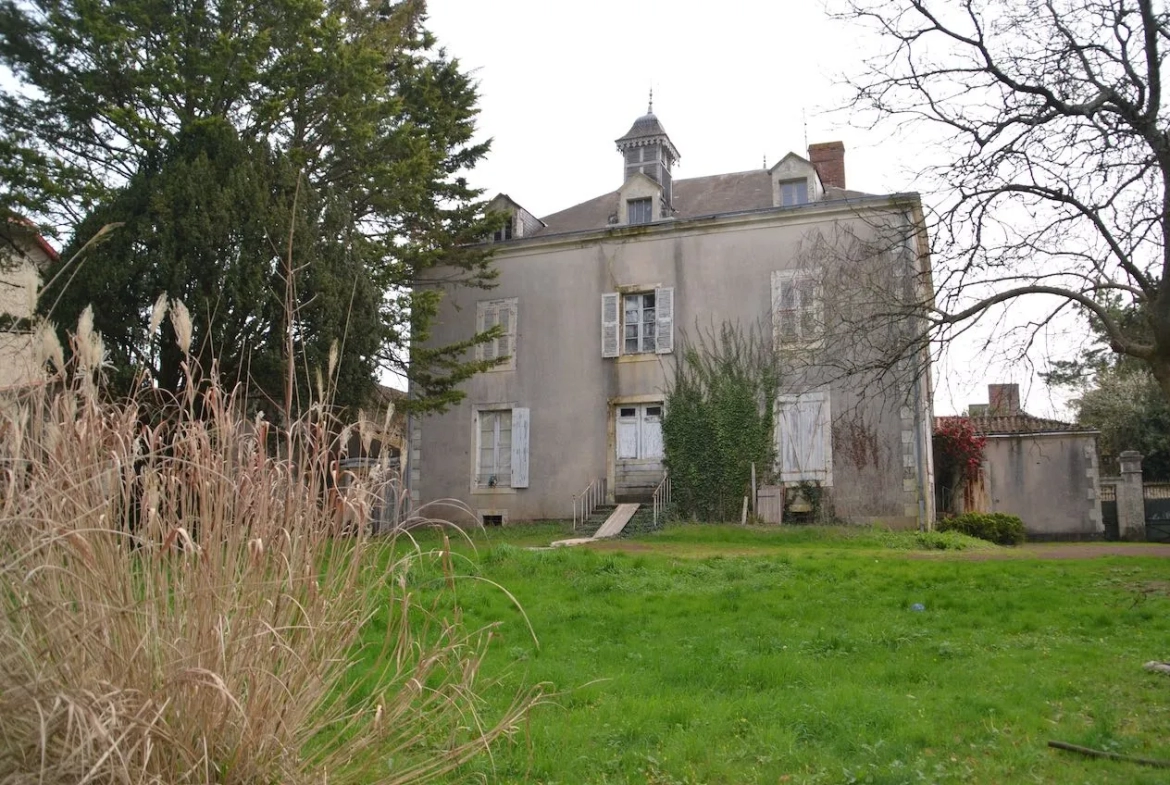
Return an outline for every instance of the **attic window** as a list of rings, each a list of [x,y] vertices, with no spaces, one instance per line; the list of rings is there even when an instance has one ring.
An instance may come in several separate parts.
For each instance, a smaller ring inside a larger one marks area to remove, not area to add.
[[[509,215],[504,226],[494,232],[494,241],[499,242],[513,239],[513,230],[514,216]]]
[[[808,194],[807,181],[803,179],[799,180],[787,181],[779,183],[781,199],[780,202],[782,206],[790,206],[808,203]]]
[[[652,211],[652,198],[641,198],[639,199],[632,199],[627,201],[628,211],[628,224],[639,224],[648,223],[653,220]]]

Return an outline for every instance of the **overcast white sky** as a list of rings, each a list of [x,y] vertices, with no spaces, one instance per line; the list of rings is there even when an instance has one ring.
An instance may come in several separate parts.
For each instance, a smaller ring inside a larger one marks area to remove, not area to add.
[[[851,126],[843,75],[857,73],[863,59],[878,43],[854,26],[830,19],[817,0],[724,0],[718,3],[611,0],[429,0],[430,29],[479,81],[482,135],[493,140],[492,153],[471,175],[472,182],[492,194],[503,191],[537,215],[545,215],[617,188],[621,179],[621,159],[613,144],[647,108],[648,90],[654,87],[654,110],[682,155],[676,178],[746,170],[774,163],[791,150],[803,155],[807,142],[841,140],[845,143],[848,187],[874,193],[923,190],[912,174],[930,152],[921,138],[901,139],[895,128],[874,132]],[[935,366],[936,414],[955,413],[971,402],[987,402],[986,382],[1020,382],[1027,409],[1035,414],[1066,416],[1062,399],[1052,394],[1024,365],[1003,363],[980,349],[974,338],[954,345],[945,361]],[[1069,352],[1069,336],[1051,335],[1049,347],[1034,348],[1032,358],[1038,364],[1049,351]]]

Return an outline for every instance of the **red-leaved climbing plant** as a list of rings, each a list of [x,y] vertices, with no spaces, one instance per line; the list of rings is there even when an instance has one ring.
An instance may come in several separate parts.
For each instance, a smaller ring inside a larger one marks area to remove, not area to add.
[[[947,417],[941,419],[934,432],[933,438],[936,474],[941,478],[959,476],[968,483],[973,483],[978,481],[986,441],[986,437],[976,432],[974,425],[968,417]]]

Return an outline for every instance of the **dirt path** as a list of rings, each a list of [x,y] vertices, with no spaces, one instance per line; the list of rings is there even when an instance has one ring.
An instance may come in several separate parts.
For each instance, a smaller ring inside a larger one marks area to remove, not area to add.
[[[981,560],[1025,558],[1064,560],[1097,558],[1109,556],[1137,556],[1170,558],[1170,544],[1086,543],[1036,543],[993,551],[964,552],[958,555],[971,560]]]
[[[1015,547],[984,551],[909,551],[893,550],[881,551],[892,557],[897,556],[919,559],[959,559],[976,561],[1022,559],[1071,560],[1098,558],[1113,556],[1129,556],[1153,558],[1170,558],[1170,544],[1102,543],[1035,543]],[[679,543],[666,545],[626,540],[610,540],[600,543],[588,543],[595,550],[670,555],[699,558],[718,555],[727,556],[765,556],[784,551],[796,552],[806,550],[808,546],[794,548],[781,545],[770,545],[757,547],[732,545],[725,547],[705,543],[700,546]]]

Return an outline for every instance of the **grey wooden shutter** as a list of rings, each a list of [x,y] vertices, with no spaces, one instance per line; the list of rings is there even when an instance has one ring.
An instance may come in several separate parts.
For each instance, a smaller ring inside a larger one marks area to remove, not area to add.
[[[802,450],[799,442],[800,426],[800,417],[799,396],[779,396],[776,405],[775,432],[777,468],[782,482],[798,482],[802,480],[801,469],[801,458]]]
[[[783,277],[780,271],[773,271],[771,274],[771,314],[773,327],[774,347],[778,349],[782,344],[781,322],[782,316],[781,300],[783,283]]]
[[[620,350],[620,298],[618,293],[604,293],[602,297],[602,358],[615,358],[619,356]]]
[[[781,482],[795,482],[814,481],[826,486],[832,486],[832,460],[830,395],[828,391],[819,391],[796,396],[778,396],[776,410],[776,438],[777,460]]]
[[[514,332],[513,308],[507,303],[501,303],[497,308],[497,322],[502,328],[503,333],[497,341],[497,352],[499,357],[510,357],[512,353],[512,336]]]
[[[498,321],[498,309],[494,303],[486,302],[480,304],[482,308],[482,317],[480,327],[480,332],[485,331],[496,325]],[[493,340],[479,344],[481,352],[481,358],[484,360],[494,360],[497,355],[497,340]]]
[[[674,290],[672,286],[656,289],[655,296],[657,321],[656,340],[656,353],[669,353],[673,352],[674,300]]]
[[[512,408],[511,457],[511,486],[515,488],[529,488],[529,446],[530,412],[529,408],[518,408]]]

